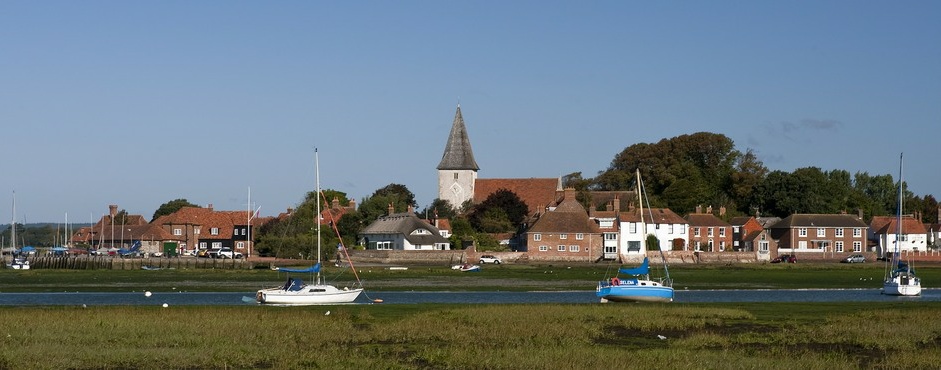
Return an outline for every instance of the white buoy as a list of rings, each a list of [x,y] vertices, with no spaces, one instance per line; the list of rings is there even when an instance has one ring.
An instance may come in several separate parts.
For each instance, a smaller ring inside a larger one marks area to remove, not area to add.
[[[144,295],[146,296],[144,297],[149,297],[153,294],[149,291],[145,291]]]
[[[167,308],[169,305],[167,303],[163,303],[162,307]]]
[[[330,311],[326,311],[325,315],[330,315]]]

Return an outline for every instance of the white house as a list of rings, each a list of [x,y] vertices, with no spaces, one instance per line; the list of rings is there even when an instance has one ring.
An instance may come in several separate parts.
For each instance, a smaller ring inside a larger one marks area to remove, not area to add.
[[[661,251],[678,250],[684,250],[688,244],[688,225],[687,221],[669,209],[660,208],[644,209],[642,216],[639,208],[620,213],[619,242],[620,254],[624,256],[637,255],[646,255],[646,250],[643,246],[648,234],[653,234],[659,240],[659,247]]]
[[[379,218],[364,229],[359,235],[360,242],[371,250],[450,250],[450,244],[436,227],[416,216],[410,206],[408,212],[392,214],[390,205],[390,214]]]

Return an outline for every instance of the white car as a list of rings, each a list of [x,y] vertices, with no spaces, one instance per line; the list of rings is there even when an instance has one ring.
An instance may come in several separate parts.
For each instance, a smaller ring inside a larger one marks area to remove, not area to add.
[[[502,260],[498,257],[491,255],[481,255],[478,263],[483,264],[489,263],[496,264],[502,264]]]
[[[234,259],[239,259],[243,258],[243,254],[240,252],[236,252],[231,249],[226,247],[227,248],[222,248],[217,252],[216,257],[217,258],[229,259],[236,258]]]

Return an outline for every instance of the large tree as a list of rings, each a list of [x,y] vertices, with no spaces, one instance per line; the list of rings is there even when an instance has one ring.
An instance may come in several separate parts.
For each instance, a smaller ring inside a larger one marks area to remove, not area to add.
[[[184,207],[198,207],[200,206],[190,203],[186,198],[180,198],[178,199],[172,200],[161,205],[155,212],[151,220],[152,221],[162,216],[172,214]]]
[[[490,195],[482,202],[474,206],[473,210],[468,218],[471,224],[476,230],[484,232],[507,232],[514,231],[522,222],[529,213],[528,206],[521,200],[517,194],[507,189],[499,189]]]

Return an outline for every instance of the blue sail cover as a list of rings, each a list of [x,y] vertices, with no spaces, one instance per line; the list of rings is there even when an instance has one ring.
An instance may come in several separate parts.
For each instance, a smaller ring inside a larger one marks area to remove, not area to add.
[[[315,273],[320,271],[321,264],[319,263],[315,265],[304,269],[278,268],[278,271],[288,272],[295,273]]]
[[[644,275],[649,274],[649,263],[648,258],[645,257],[642,264],[638,267],[634,268],[622,268],[618,271],[623,274],[636,275]]]

